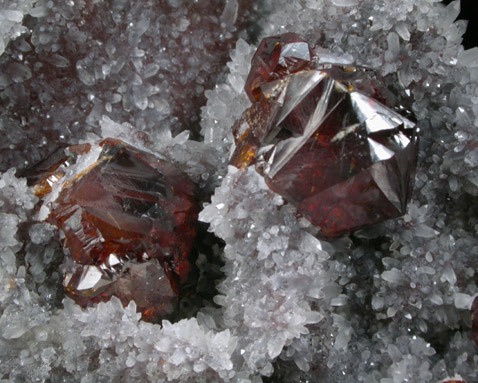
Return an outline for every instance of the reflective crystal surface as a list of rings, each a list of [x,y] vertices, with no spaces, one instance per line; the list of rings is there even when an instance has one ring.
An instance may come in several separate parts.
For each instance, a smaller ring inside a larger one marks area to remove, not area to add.
[[[247,79],[245,86],[246,93],[252,102],[259,101],[263,96],[267,96],[279,80],[285,77],[290,73],[294,73],[304,68],[310,64],[311,56],[311,51],[309,45],[299,36],[293,33],[287,33],[279,36],[269,37],[262,40],[252,60],[250,73]]]
[[[158,259],[149,259],[142,262],[134,261],[128,261],[111,254],[108,260],[98,265],[84,265],[74,264],[71,269],[64,274],[64,282],[66,293],[84,308],[90,304],[108,300],[113,296],[118,297],[125,307],[132,299],[136,303],[138,310],[142,312],[142,319],[148,321],[155,321],[170,316],[176,312],[178,303],[179,290],[175,279],[168,275]]]
[[[118,140],[107,139],[100,144],[102,151],[97,161],[72,179],[66,181],[55,202],[47,220],[61,230],[72,260],[66,268],[64,283],[68,295],[83,306],[117,296],[126,305],[131,300],[135,301],[145,320],[154,321],[172,315],[177,308],[180,284],[188,279],[189,265],[188,258],[195,238],[198,209],[194,196],[194,186],[187,176],[168,163],[150,154],[136,149]],[[53,174],[43,179],[58,178],[57,171]]]
[[[403,116],[407,114],[404,108],[387,106],[388,99],[378,96],[386,93],[377,91],[377,84],[368,71],[351,67],[317,64],[314,59],[307,64],[300,64],[302,69],[284,74],[282,69],[268,75],[276,80],[268,82],[266,97],[259,97],[235,124],[234,129],[236,147],[230,162],[237,167],[244,167],[254,163],[272,190],[283,196],[314,224],[320,227],[322,235],[331,237],[341,235],[404,213],[411,194],[412,184],[417,158],[418,139],[415,123]],[[257,69],[254,60],[268,61],[262,57],[271,50],[266,50],[262,42],[253,60],[250,78],[257,78]]]
[[[77,155],[87,153],[91,148],[91,144],[80,144],[66,148],[60,148],[50,156],[43,161],[31,168],[23,171],[20,175],[27,178],[29,186],[34,185],[34,188],[36,196],[41,197],[51,192],[52,191],[52,187],[58,180],[64,176],[64,172],[59,168],[63,165],[66,166],[75,161]]]

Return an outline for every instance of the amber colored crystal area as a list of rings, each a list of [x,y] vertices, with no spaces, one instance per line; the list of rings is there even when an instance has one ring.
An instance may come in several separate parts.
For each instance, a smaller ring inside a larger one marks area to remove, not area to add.
[[[172,314],[176,310],[180,284],[187,280],[190,266],[188,260],[195,239],[198,207],[194,197],[194,186],[187,176],[170,164],[151,155],[114,140],[107,140],[102,143],[103,150],[97,162],[84,173],[79,175],[63,187],[48,218],[49,222],[58,226],[64,234],[65,242],[74,264],[65,274],[66,293],[83,306],[100,301],[106,301],[114,294],[126,305],[131,299],[135,301],[145,320],[154,321]]]
[[[281,36],[263,40],[253,60],[250,78],[256,78],[262,90],[277,79],[273,92],[262,93],[236,123],[233,128],[236,144],[230,163],[238,167],[246,167],[254,163],[259,172],[263,174],[269,187],[297,207],[298,211],[321,229],[321,236],[336,237],[403,214],[411,195],[417,158],[418,140],[416,125],[405,116],[408,112],[397,107],[395,97],[388,107],[386,98],[377,99],[377,81],[365,71],[355,68],[332,65],[320,66],[313,60],[286,72],[279,66],[260,64],[276,56],[275,50],[287,45],[281,43]],[[250,81],[245,88],[248,95],[255,81]],[[270,74],[262,74],[265,68],[270,68]],[[274,49],[266,45],[275,41]],[[364,93],[369,88],[372,94]]]

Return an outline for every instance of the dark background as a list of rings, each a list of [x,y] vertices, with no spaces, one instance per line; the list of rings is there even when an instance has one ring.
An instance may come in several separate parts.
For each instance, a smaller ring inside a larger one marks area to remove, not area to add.
[[[460,14],[458,18],[461,19],[468,20],[468,27],[467,31],[464,36],[463,43],[464,47],[467,49],[474,47],[478,45],[478,0],[461,0],[461,10]],[[444,4],[449,4],[452,0],[444,0]]]

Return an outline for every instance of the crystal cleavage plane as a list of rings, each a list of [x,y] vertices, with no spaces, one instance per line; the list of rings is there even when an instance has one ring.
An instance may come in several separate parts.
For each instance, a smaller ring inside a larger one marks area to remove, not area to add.
[[[37,168],[28,178],[35,183],[35,190],[38,196],[48,195],[56,187],[60,189],[56,198],[51,203],[51,210],[46,220],[60,229],[64,237],[64,246],[70,251],[64,266],[64,283],[66,294],[83,307],[102,301],[106,301],[116,295],[125,306],[133,299],[143,320],[152,322],[171,317],[177,312],[181,284],[187,281],[190,267],[188,259],[196,236],[198,208],[193,182],[170,163],[115,139],[104,139],[97,148],[99,155],[96,160],[85,169],[76,173],[69,179],[65,179],[66,166],[75,161],[75,155],[94,151],[90,145],[76,146],[67,149],[67,154],[62,150]],[[62,181],[62,186],[54,184]]]
[[[412,121],[413,117],[391,94],[381,90],[378,81],[372,77],[369,70],[322,61],[320,56],[298,35],[288,33],[283,35],[266,38],[261,42],[253,58],[245,89],[252,105],[234,125],[233,130],[236,145],[229,163],[240,168],[254,164],[271,189],[296,206],[298,211],[320,229],[323,237],[336,237],[405,213],[406,207],[411,195],[418,151],[418,137],[416,124]]]

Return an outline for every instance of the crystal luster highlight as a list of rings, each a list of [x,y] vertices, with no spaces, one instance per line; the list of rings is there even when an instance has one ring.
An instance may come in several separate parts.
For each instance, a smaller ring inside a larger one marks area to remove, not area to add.
[[[100,301],[106,301],[116,295],[125,306],[133,299],[144,320],[154,321],[174,315],[177,311],[180,287],[188,278],[189,266],[188,258],[195,238],[198,208],[194,195],[194,186],[191,180],[171,164],[148,153],[141,151],[118,140],[108,139],[100,143],[102,151],[97,161],[72,179],[65,181],[47,220],[58,227],[64,235],[64,244],[68,248],[71,259],[65,264],[64,285],[67,294],[84,307]],[[53,172],[48,176],[41,176],[39,182],[42,186],[47,180],[59,179],[59,165],[48,168]],[[66,160],[55,159],[54,164],[64,164]]]
[[[267,38],[261,43],[252,61],[252,67],[246,85],[246,91],[253,104],[236,123],[233,129],[236,143],[230,162],[239,168],[254,164],[272,190],[283,196],[316,226],[320,227],[322,236],[335,237],[404,214],[411,195],[414,173],[417,161],[418,139],[416,126],[405,108],[395,105],[387,105],[388,99],[377,89],[378,83],[367,70],[318,62],[318,57],[307,58],[307,52],[313,52],[300,37],[287,35]],[[293,57],[291,65],[289,57]]]

